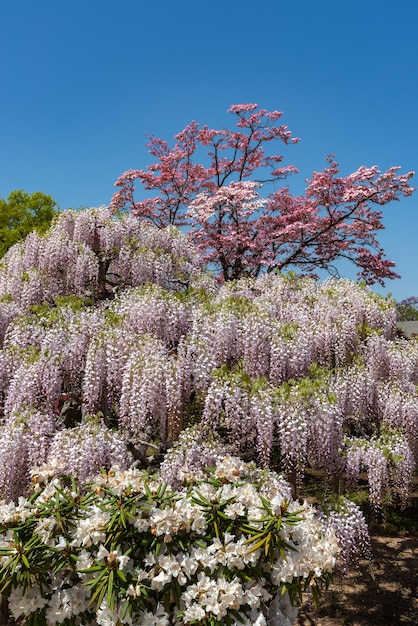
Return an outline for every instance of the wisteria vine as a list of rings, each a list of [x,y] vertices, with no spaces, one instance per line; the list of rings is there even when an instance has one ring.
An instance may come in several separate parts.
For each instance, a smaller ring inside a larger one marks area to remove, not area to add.
[[[346,497],[362,476],[367,475],[370,500],[377,509],[388,499],[406,504],[418,455],[418,341],[396,337],[396,305],[389,299],[378,296],[363,285],[335,278],[321,283],[309,278],[272,273],[222,284],[204,270],[188,238],[172,228],[161,230],[126,215],[117,216],[103,208],[61,214],[46,235],[33,234],[10,250],[0,264],[0,464],[0,492],[5,501],[16,501],[30,489],[32,467],[47,463],[57,477],[70,474],[83,485],[103,468],[161,468],[162,479],[176,489],[227,453],[284,473],[292,488],[292,498],[302,494],[307,471],[323,477],[328,491]],[[341,520],[340,545],[347,558],[351,555],[350,525]],[[334,512],[332,519],[346,520],[350,503]]]

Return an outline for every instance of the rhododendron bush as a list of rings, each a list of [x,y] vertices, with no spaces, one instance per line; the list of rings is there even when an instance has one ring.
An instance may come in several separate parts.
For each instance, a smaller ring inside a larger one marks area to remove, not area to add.
[[[124,472],[117,469],[100,474],[80,493],[75,484],[51,477],[55,468],[43,466],[34,474],[35,494],[28,500],[21,497],[17,503],[0,506],[1,557],[0,582],[3,591],[8,592],[12,615],[32,624],[136,624],[140,625],[197,624],[292,624],[296,613],[288,600],[311,586],[317,591],[328,583],[339,549],[334,529],[317,517],[311,506],[291,501],[288,484],[273,473],[259,470],[227,455],[209,472],[177,492],[170,491],[157,476],[131,469]]]
[[[0,265],[0,458],[1,592],[9,596],[12,612],[30,624],[55,622],[113,624],[132,624],[211,623],[285,624],[287,589],[294,601],[301,589],[318,590],[338,561],[343,569],[368,550],[367,528],[360,509],[349,500],[350,491],[367,475],[370,501],[377,510],[386,501],[406,503],[418,453],[418,342],[396,337],[396,304],[351,281],[331,279],[325,282],[273,272],[222,282],[205,270],[190,238],[172,227],[160,228],[129,215],[102,208],[61,214],[44,236],[35,233],[9,250]],[[313,473],[322,477],[325,498],[313,508],[303,503],[307,476]]]

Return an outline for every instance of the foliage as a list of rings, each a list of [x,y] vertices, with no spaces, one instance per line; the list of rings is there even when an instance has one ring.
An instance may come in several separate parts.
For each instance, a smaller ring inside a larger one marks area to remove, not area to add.
[[[287,599],[286,591],[295,602],[306,588],[313,588],[317,600],[323,586],[328,584],[339,550],[333,529],[317,517],[312,507],[289,500],[288,487],[276,474],[261,471],[233,457],[226,457],[200,480],[194,479],[179,492],[172,492],[159,478],[137,470],[123,472],[116,468],[98,475],[82,492],[74,481],[51,479],[51,468],[45,466],[34,470],[35,494],[28,500],[21,498],[17,505],[3,503],[0,507],[0,591],[8,596],[14,619],[24,618],[27,625],[65,623],[71,626],[82,624],[195,624],[228,625],[244,623],[257,625],[290,624],[296,613]]]
[[[418,297],[412,296],[397,303],[398,321],[418,321]]]
[[[357,267],[360,278],[370,284],[399,276],[393,270],[394,263],[386,259],[375,233],[383,228],[381,206],[414,192],[409,182],[414,172],[398,175],[399,167],[393,167],[382,174],[377,167],[362,167],[346,177],[340,175],[338,165],[331,156],[327,158],[328,166],[321,172],[314,172],[307,184],[305,196],[293,196],[287,187],[276,188],[276,183],[297,170],[295,166],[282,166],[282,155],[270,155],[269,142],[297,143],[286,126],[277,124],[283,113],[258,108],[255,104],[232,105],[229,110],[237,119],[236,129],[217,130],[192,122],[176,136],[174,147],[152,135],[147,148],[156,161],[143,170],[129,170],[121,175],[115,184],[119,189],[112,198],[111,206],[115,210],[129,208],[133,214],[160,227],[169,225],[185,226],[204,259],[218,270],[225,281],[247,276],[258,276],[260,272],[296,268],[308,274],[325,269],[336,276],[335,262],[341,258],[350,260]],[[139,201],[135,199],[136,180],[155,195]],[[260,187],[271,182],[275,190],[263,198],[260,194]]]
[[[31,232],[35,230],[41,233],[45,232],[49,227],[53,219],[57,214],[56,204],[52,197],[39,192],[29,194],[21,190],[11,191],[6,201],[0,197],[0,257],[4,256],[8,249],[16,243],[24,238]]]
[[[44,236],[33,233],[9,250],[0,264],[0,494],[15,513],[30,488],[34,468],[47,464],[49,478],[70,475],[83,486],[103,470],[117,465],[123,473],[138,467],[152,473],[158,467],[161,481],[180,493],[189,482],[205,480],[205,468],[218,466],[228,454],[256,464],[271,482],[271,469],[283,473],[289,485],[280,477],[281,492],[291,501],[302,495],[307,472],[321,477],[326,500],[317,504],[326,518],[320,523],[336,534],[346,567],[367,545],[364,518],[347,498],[358,481],[367,475],[369,498],[376,510],[387,500],[404,505],[409,495],[418,455],[418,342],[396,337],[397,310],[393,300],[373,294],[366,285],[332,278],[321,284],[309,277],[273,273],[221,283],[205,271],[188,237],[172,227],[160,229],[128,214],[114,215],[107,208],[62,213]],[[267,558],[280,547],[267,502],[264,507],[268,530],[257,533]],[[226,530],[212,510],[213,537]],[[38,586],[26,596],[40,612]],[[60,597],[66,597],[67,578],[61,579]],[[100,560],[85,567],[105,567],[107,560]],[[75,489],[74,515],[81,514]],[[30,554],[41,555],[35,538]],[[15,590],[16,607],[23,598]],[[250,489],[250,482],[243,478],[243,489]],[[111,554],[113,538],[104,547]],[[31,532],[40,521],[32,518]]]

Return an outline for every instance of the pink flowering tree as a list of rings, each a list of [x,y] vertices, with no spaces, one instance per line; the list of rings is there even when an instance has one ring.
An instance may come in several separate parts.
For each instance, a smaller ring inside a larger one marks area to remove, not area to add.
[[[237,117],[236,130],[214,130],[193,122],[175,137],[176,144],[171,148],[167,142],[152,136],[148,144],[149,152],[156,160],[144,170],[128,170],[114,183],[119,188],[112,198],[111,206],[114,210],[129,208],[133,214],[160,227],[168,225],[187,226],[205,261],[216,267],[224,280],[259,275],[261,271],[296,267],[309,275],[321,268],[335,274],[335,261],[346,258],[357,266],[359,277],[370,284],[397,277],[393,262],[384,258],[384,252],[376,237],[376,232],[383,228],[381,206],[412,193],[413,189],[409,182],[414,173],[398,174],[400,167],[393,167],[382,174],[376,166],[368,168],[363,166],[348,176],[339,176],[338,163],[328,157],[328,166],[321,172],[314,172],[303,196],[293,196],[286,186],[261,197],[261,190],[265,184],[277,182],[298,171],[295,166],[281,166],[283,156],[268,154],[268,142],[297,143],[286,126],[277,125],[282,113],[258,108],[255,104],[232,105],[228,111]],[[135,197],[136,180],[154,195],[138,201]]]

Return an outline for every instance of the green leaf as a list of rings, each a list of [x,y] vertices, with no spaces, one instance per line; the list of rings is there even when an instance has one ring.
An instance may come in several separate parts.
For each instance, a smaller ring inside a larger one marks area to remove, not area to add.
[[[271,536],[271,532],[269,532],[265,540],[265,556],[267,557],[269,553],[270,549],[272,534]]]
[[[254,545],[253,545],[249,551],[249,553],[251,553],[255,551],[259,548],[263,546],[266,540],[264,536],[263,538]]]
[[[97,588],[91,597],[89,603],[91,605],[95,603],[98,608],[101,604],[105,595],[107,589],[106,580],[102,580],[97,586]]]
[[[89,568],[79,569],[78,571],[81,573],[90,573],[98,571],[100,571],[104,568],[103,567],[102,565],[97,565]]]
[[[123,571],[119,569],[117,569],[116,572],[117,576],[124,582],[126,583],[127,581],[126,577]]]
[[[114,596],[113,592],[114,576],[114,570],[111,570],[108,579],[107,601],[109,608],[113,609],[114,605]]]
[[[21,555],[21,559],[23,563],[27,569],[30,569],[30,564],[25,554],[22,553]]]
[[[106,569],[102,569],[101,573],[95,578],[91,580],[84,582],[83,585],[91,587],[91,589],[93,589],[98,585],[99,585],[103,578],[106,574],[108,569],[104,568]]]

